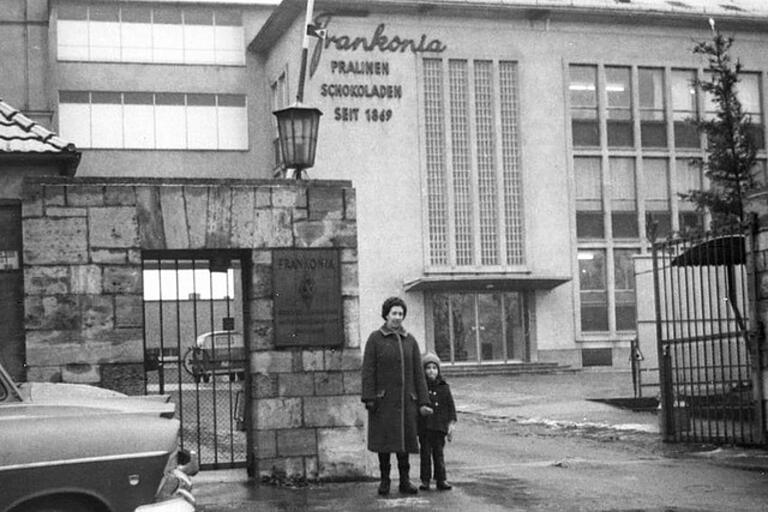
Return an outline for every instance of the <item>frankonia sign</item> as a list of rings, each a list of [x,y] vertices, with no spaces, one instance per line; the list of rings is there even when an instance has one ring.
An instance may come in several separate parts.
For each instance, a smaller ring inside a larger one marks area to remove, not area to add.
[[[370,37],[358,36],[352,36],[344,34],[338,35],[329,33],[324,40],[319,40],[315,46],[310,64],[310,77],[314,75],[320,63],[323,49],[332,48],[339,51],[355,51],[360,50],[365,52],[398,53],[404,53],[409,51],[413,53],[443,53],[448,47],[438,39],[431,39],[424,33],[417,39],[386,34],[386,25],[381,22]],[[319,28],[326,28],[331,18],[326,16],[318,19],[315,26]]]

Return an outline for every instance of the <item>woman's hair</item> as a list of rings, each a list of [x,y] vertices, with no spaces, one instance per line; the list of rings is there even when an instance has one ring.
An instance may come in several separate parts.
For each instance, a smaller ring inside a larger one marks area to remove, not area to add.
[[[403,310],[403,318],[405,318],[407,311],[407,307],[405,302],[401,298],[397,297],[390,297],[385,300],[382,306],[382,318],[386,320],[387,316],[392,308],[396,306],[400,306]]]

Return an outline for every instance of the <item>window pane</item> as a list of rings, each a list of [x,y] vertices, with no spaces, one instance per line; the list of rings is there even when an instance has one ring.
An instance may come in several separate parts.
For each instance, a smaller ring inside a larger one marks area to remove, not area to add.
[[[432,296],[432,316],[435,352],[443,362],[447,362],[451,361],[451,354],[450,343],[451,339],[449,309],[449,300],[448,295],[442,294],[436,294]]]
[[[502,298],[501,294],[481,293],[477,295],[478,325],[480,348],[480,356],[482,361],[500,360],[504,360],[504,336],[502,318]]]
[[[58,40],[57,45],[57,56],[59,60],[86,60],[89,58],[88,35],[88,21],[82,21],[59,20],[57,24],[57,36]]]
[[[571,65],[569,69],[570,82],[569,89],[571,108],[571,124],[573,145],[579,147],[590,146],[600,146],[599,128],[597,110],[597,93],[596,89],[597,79],[597,68],[593,66],[585,66]]]
[[[637,238],[639,235],[637,212],[635,211],[612,211],[612,234],[614,238]]]
[[[194,25],[185,25],[183,30],[184,46],[184,55],[185,63],[196,64],[210,64],[215,63],[214,29],[212,25],[208,26]]]
[[[245,53],[244,32],[242,27],[238,26],[216,26],[214,30],[215,47],[216,55],[216,63],[228,65],[241,65],[245,63]]]
[[[215,16],[215,24],[218,26],[242,26],[242,16],[241,12],[237,11],[227,10],[218,10],[214,12]]]
[[[139,98],[132,98],[133,101],[129,101],[128,94],[126,93],[124,109],[124,134],[125,148],[144,149],[151,149],[155,147],[154,116],[154,107],[151,102],[151,94],[148,94],[149,98],[149,102],[139,102]]]
[[[57,4],[57,15],[59,20],[87,20],[87,5],[77,5]]]
[[[91,4],[89,8],[89,18],[91,21],[112,22],[119,22],[119,8],[115,5],[95,4]]]
[[[183,29],[181,25],[163,24],[159,24],[155,23],[152,28],[152,37],[154,42],[153,53],[153,58],[154,62],[165,63],[179,63],[183,62],[184,55],[183,50],[184,41],[183,36]]]
[[[122,107],[119,93],[113,93],[118,97],[98,97],[97,93],[92,93],[92,116],[91,121],[93,129],[92,142],[92,147],[97,148],[123,148],[123,120]]]
[[[217,109],[218,133],[218,149],[248,150],[248,137],[247,112],[245,107],[225,107],[219,106]]]
[[[455,361],[478,361],[476,334],[477,328],[475,320],[475,306],[474,295],[464,294],[456,294],[450,296],[454,346],[454,353]]]
[[[640,68],[638,72],[640,113],[641,119],[641,139],[643,147],[667,147],[666,124],[664,112],[664,89],[663,70],[657,69]]]
[[[576,190],[576,200],[589,200],[602,202],[602,188],[601,161],[599,157],[574,157],[574,167]]]
[[[128,5],[123,5],[121,8],[121,21],[125,24],[145,24],[149,25],[151,22],[151,9],[148,7]]]
[[[466,60],[450,60],[449,65],[449,90],[451,137],[453,148],[452,156],[453,178],[455,241],[456,263],[460,265],[471,265],[474,260],[473,200],[472,169],[469,129],[470,120],[469,115],[468,90],[468,65]]]
[[[608,325],[607,294],[605,288],[606,279],[605,256],[604,251],[597,250],[591,251],[581,250],[578,252],[579,270],[581,317],[582,331],[608,331]]]
[[[437,59],[424,59],[425,134],[427,196],[426,203],[429,232],[429,260],[432,265],[444,265],[448,263],[447,202],[447,195],[445,179],[446,165],[445,158],[444,103],[442,83],[443,79],[442,61]]]
[[[645,186],[645,193],[644,195],[646,200],[653,200],[668,201],[669,197],[668,170],[667,160],[663,159],[643,159],[643,167]]]
[[[577,227],[577,238],[582,239],[604,239],[604,214],[601,212],[581,211],[577,211],[576,215]]]
[[[482,265],[494,265],[499,263],[498,244],[498,213],[497,172],[495,154],[496,142],[495,138],[494,91],[493,67],[491,61],[475,61],[474,66],[475,112],[477,148],[478,194],[480,230],[481,260]]]
[[[90,105],[88,99],[88,93],[84,93],[86,101],[72,102],[68,102],[65,94],[63,91],[60,95],[60,101],[58,115],[59,133],[63,139],[73,142],[78,148],[86,148],[91,146]]]
[[[156,145],[157,149],[186,149],[186,120],[184,100],[184,94],[156,94],[155,121]]]
[[[216,108],[215,105],[206,106],[202,105],[195,106],[190,104],[187,108],[187,145],[188,149],[216,149],[218,145],[217,122]],[[211,95],[211,102],[215,98]]]
[[[507,359],[512,359],[526,362],[529,358],[525,322],[525,310],[523,293],[517,292],[510,292],[504,294],[504,305],[506,317],[506,341]]]
[[[632,330],[636,329],[635,308],[635,284],[633,255],[638,253],[634,250],[614,250],[615,299],[616,327],[617,330]]]
[[[634,209],[636,196],[635,166],[635,162],[634,158],[624,158],[612,157],[609,161],[612,188],[611,193],[614,209]]]
[[[634,145],[634,136],[631,109],[630,69],[623,67],[605,67],[606,76],[607,112],[608,117],[607,124],[608,147],[630,147]]]
[[[97,22],[91,21],[89,24],[89,34],[90,56],[91,60],[120,61],[120,24],[116,22]]]

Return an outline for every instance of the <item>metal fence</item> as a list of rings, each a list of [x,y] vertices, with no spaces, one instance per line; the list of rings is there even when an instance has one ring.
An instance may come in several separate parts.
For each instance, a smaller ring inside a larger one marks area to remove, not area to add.
[[[753,392],[752,363],[748,349],[748,339],[753,328],[751,320],[750,281],[754,277],[747,264],[748,233],[736,230],[693,237],[673,238],[653,243],[654,285],[663,435],[667,441],[749,445],[763,443],[762,419]]]
[[[201,469],[245,467],[247,463],[247,434],[243,427],[246,386],[248,371],[244,336],[243,265],[239,254],[209,251],[184,252],[174,251],[155,251],[143,253],[144,327],[145,380],[147,394],[168,394],[176,405],[176,416],[181,422],[181,445],[196,452]]]

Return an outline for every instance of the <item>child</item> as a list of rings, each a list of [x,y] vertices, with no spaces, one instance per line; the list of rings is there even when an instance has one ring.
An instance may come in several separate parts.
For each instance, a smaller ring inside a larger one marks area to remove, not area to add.
[[[434,462],[434,474],[437,490],[449,490],[453,487],[447,483],[443,450],[445,445],[445,439],[452,440],[452,434],[457,418],[453,398],[449,387],[440,374],[440,358],[429,351],[422,359],[433,415],[419,416],[420,468],[421,490],[429,490],[432,468],[430,463]]]

